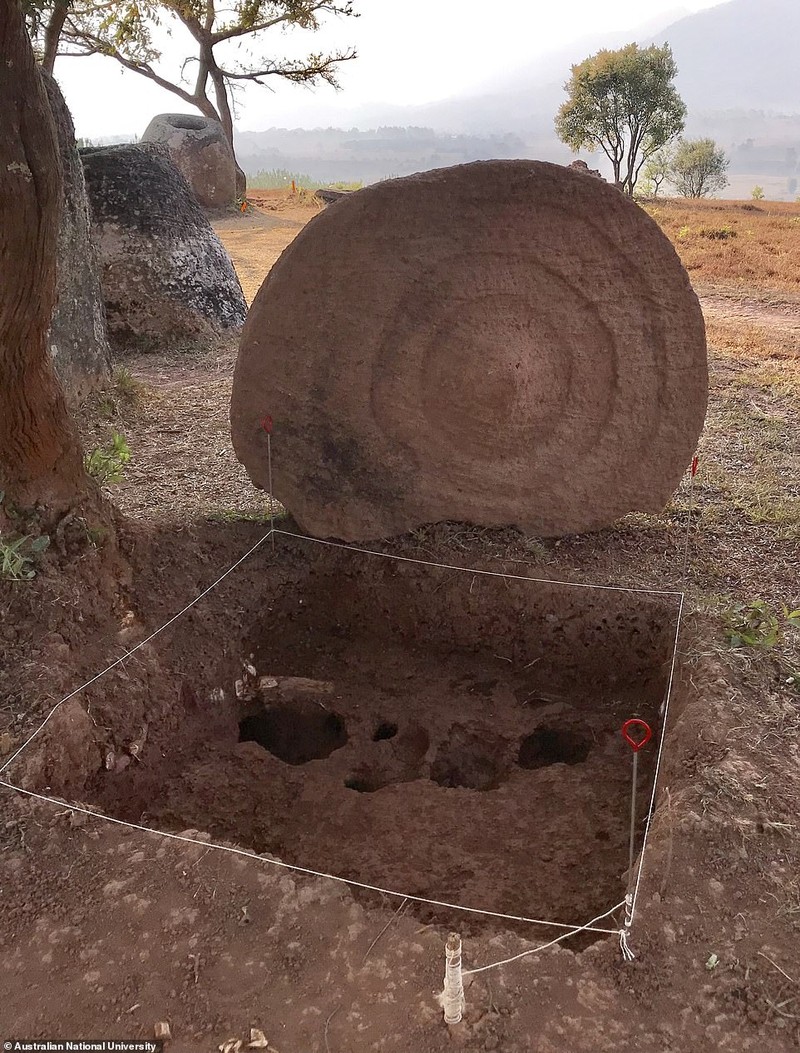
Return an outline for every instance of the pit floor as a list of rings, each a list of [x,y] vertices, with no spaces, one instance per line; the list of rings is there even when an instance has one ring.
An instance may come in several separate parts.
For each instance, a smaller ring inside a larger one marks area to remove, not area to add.
[[[220,692],[190,693],[175,734],[121,773],[100,772],[89,787],[93,802],[115,816],[174,831],[193,828],[303,867],[406,893],[487,910],[577,925],[620,902],[626,888],[632,757],[619,731],[631,715],[649,720],[655,729],[663,692],[668,616],[656,605],[615,596],[564,595],[526,583],[471,578],[466,573],[391,566],[339,556],[313,562],[269,595],[240,657],[253,663],[259,676],[311,678],[332,683],[330,694],[273,702],[269,696],[237,701],[227,666]],[[640,753],[638,842],[643,826],[654,752],[652,745]],[[491,919],[459,916],[462,931],[509,926]],[[443,923],[442,911],[413,904],[417,917]]]

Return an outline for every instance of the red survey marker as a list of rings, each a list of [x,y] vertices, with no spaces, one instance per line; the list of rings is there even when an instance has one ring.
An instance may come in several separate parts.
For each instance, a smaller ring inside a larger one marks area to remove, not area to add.
[[[647,722],[638,718],[631,718],[624,723],[621,730],[623,737],[635,753],[648,743],[652,737],[652,730]]]

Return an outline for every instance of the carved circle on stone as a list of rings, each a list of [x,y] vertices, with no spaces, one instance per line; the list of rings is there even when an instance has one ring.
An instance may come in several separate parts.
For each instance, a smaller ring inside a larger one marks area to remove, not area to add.
[[[657,512],[669,500],[696,448],[706,411],[708,381],[703,317],[685,271],[667,238],[641,208],[606,183],[543,161],[471,163],[374,185],[334,204],[308,224],[274,266],[249,312],[237,364],[231,410],[234,447],[256,485],[267,488],[266,438],[259,423],[267,409],[274,419],[273,464],[275,493],[307,533],[355,541],[390,536],[430,521],[455,520],[490,526],[511,525],[547,537],[602,528],[629,511]]]

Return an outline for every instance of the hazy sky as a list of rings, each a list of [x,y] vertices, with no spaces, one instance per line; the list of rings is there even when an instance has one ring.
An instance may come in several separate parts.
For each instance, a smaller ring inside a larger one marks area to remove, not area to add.
[[[550,52],[603,33],[637,31],[641,37],[691,12],[718,5],[724,0],[526,0],[505,0],[495,6],[482,0],[355,0],[361,18],[330,19],[318,34],[268,31],[262,39],[272,53],[296,54],[354,44],[360,57],[341,67],[342,92],[323,86],[312,92],[300,86],[282,85],[275,93],[252,85],[240,98],[237,128],[257,130],[273,126],[350,125],[356,108],[377,103],[396,105],[425,103],[458,94],[470,94]],[[195,112],[181,100],[119,66],[114,60],[96,57],[91,59],[59,58],[55,71],[74,116],[78,136],[92,137],[142,132],[155,112]],[[164,73],[175,77],[191,47],[179,26],[165,44]]]

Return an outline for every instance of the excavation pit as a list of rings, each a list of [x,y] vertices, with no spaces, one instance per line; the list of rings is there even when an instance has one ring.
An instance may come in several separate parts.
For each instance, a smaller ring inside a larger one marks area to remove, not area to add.
[[[311,704],[264,707],[261,711],[246,716],[239,722],[239,742],[253,741],[281,760],[291,765],[301,765],[317,759],[325,759],[335,750],[343,747],[347,741],[346,725],[341,716]]]
[[[592,746],[592,740],[589,733],[557,727],[541,725],[523,739],[519,749],[518,762],[521,768],[531,770],[559,763],[570,765],[580,764],[586,761]]]
[[[228,643],[230,657],[204,670],[183,668],[194,704],[177,703],[161,728],[153,723],[139,764],[97,773],[86,790],[95,803],[115,816],[170,830],[194,828],[293,864],[418,896],[509,914],[581,924],[623,899],[627,880],[632,754],[619,733],[624,720],[636,716],[651,722],[657,741],[677,618],[676,598],[545,584],[410,563],[287,541],[260,581],[261,613],[244,637]],[[654,742],[640,752],[637,840],[641,841],[655,751]],[[458,918],[463,932],[508,927],[502,920],[469,915]],[[450,925],[455,916],[418,904],[417,916]],[[236,692],[244,661],[256,672]]]

